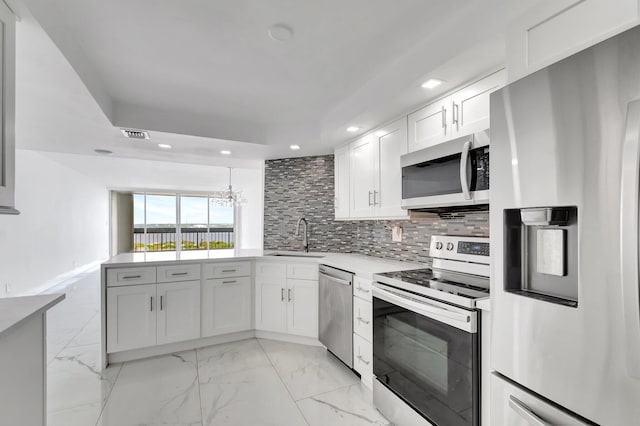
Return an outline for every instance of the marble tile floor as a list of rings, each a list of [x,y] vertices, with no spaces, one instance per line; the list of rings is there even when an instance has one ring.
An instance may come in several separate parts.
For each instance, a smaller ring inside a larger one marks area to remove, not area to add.
[[[99,368],[100,335],[99,293],[99,269],[80,275],[53,290],[67,292],[67,299],[48,314],[48,426],[139,426],[172,425],[176,426],[277,425],[387,425],[388,421],[371,405],[371,392],[361,386],[358,378],[323,348],[261,339],[251,339],[114,365],[101,372]]]

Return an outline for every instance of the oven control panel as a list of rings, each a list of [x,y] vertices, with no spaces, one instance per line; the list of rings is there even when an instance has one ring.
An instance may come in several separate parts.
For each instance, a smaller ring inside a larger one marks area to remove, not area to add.
[[[484,264],[489,264],[490,249],[489,238],[483,237],[472,237],[442,236],[436,235],[431,237],[430,252],[431,257],[450,260],[454,260]]]

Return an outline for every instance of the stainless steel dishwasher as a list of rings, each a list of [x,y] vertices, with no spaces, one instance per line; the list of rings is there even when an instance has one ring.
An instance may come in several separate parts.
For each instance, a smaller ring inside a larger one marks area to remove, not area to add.
[[[319,270],[319,340],[332,353],[348,366],[353,369],[353,309],[352,292],[353,273],[334,268],[324,265],[320,265]]]

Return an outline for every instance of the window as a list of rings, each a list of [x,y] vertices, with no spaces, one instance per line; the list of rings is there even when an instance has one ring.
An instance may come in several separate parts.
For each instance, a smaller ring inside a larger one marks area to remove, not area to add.
[[[217,202],[217,198],[207,195],[143,193],[133,193],[133,251],[142,252],[201,250],[218,249],[229,249],[234,247],[234,205],[227,206]]]

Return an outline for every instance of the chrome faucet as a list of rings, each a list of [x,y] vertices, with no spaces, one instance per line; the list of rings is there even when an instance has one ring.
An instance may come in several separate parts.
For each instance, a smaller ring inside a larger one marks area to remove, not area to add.
[[[309,250],[308,233],[309,235],[308,228],[308,224],[307,220],[303,217],[300,217],[297,222],[295,236],[299,236],[300,235],[299,230],[300,232],[300,223],[304,221],[304,231],[303,248],[305,252],[308,252]]]

